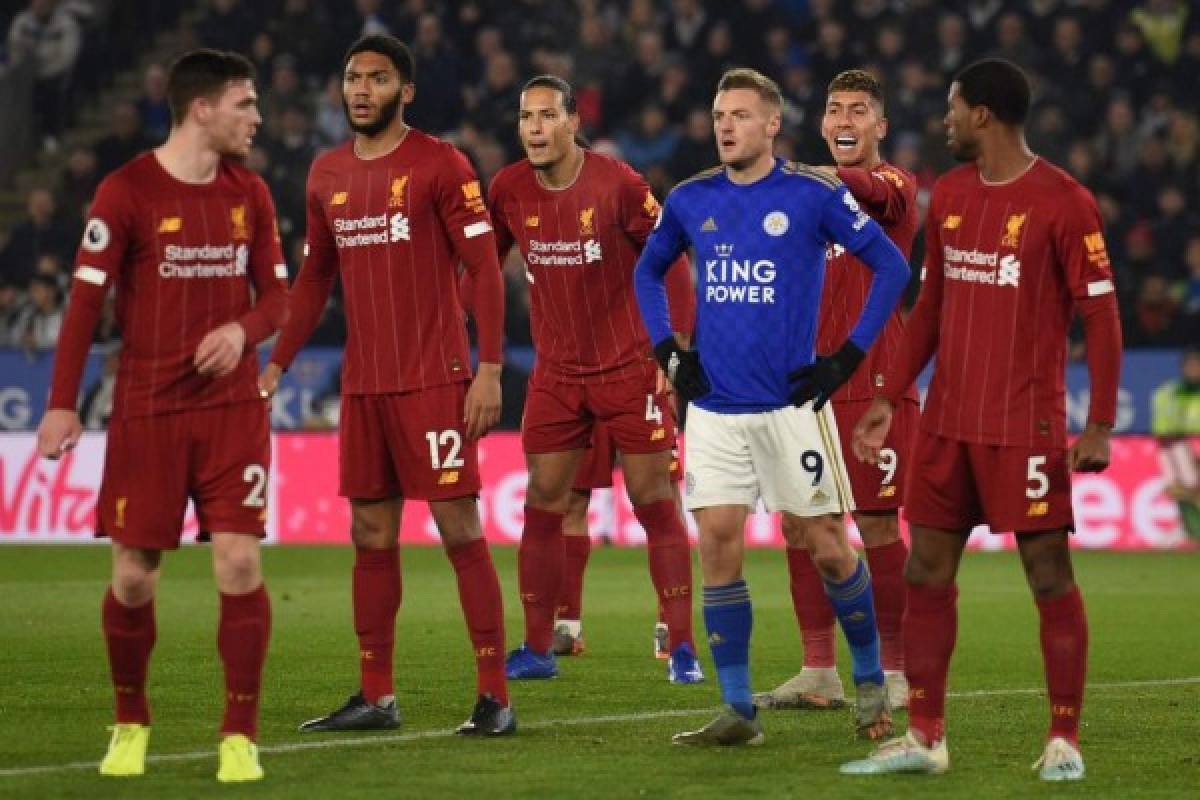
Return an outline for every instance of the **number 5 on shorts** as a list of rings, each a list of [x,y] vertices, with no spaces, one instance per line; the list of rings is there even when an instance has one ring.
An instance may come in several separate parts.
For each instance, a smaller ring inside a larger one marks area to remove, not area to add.
[[[1026,495],[1028,499],[1040,499],[1048,493],[1049,487],[1049,478],[1041,468],[1046,464],[1047,456],[1029,456],[1027,467],[1027,481],[1034,484],[1026,487]]]

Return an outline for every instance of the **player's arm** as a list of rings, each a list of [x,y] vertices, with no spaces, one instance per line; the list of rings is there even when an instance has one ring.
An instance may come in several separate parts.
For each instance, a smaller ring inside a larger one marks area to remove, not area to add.
[[[491,213],[491,218],[494,231],[494,239],[499,263],[503,266],[515,242],[515,238],[502,211],[504,199],[503,177],[498,176],[489,186],[487,206]]]
[[[641,315],[653,346],[656,359],[685,403],[708,393],[710,388],[696,352],[680,345],[673,334],[666,284],[667,273],[684,252],[687,244],[686,233],[672,207],[676,195],[672,194],[659,214],[658,222],[645,242],[634,272],[634,287]]]
[[[274,395],[280,376],[291,364],[297,354],[315,330],[331,294],[338,270],[338,252],[322,206],[322,195],[314,184],[314,175],[310,172],[307,188],[305,246],[304,261],[291,289],[289,301],[289,313],[266,366],[259,378],[259,388],[264,397]]]
[[[872,170],[856,167],[838,167],[836,173],[866,211],[882,224],[890,224],[903,220],[916,201],[916,186],[912,179],[887,166],[880,166]]]
[[[644,247],[656,224],[662,209],[649,186],[639,174],[631,168],[627,167],[621,183],[619,205],[622,228],[627,236],[640,248]],[[665,283],[672,331],[681,337],[685,344],[689,340],[695,321],[696,304],[694,284],[690,263],[685,253],[681,253],[667,268]]]
[[[440,219],[472,283],[472,312],[478,337],[479,363],[476,375],[466,395],[464,418],[468,438],[479,438],[499,421],[502,401],[500,383],[503,354],[504,293],[496,240],[476,175],[464,155],[449,147],[434,191]]]
[[[654,228],[662,209],[649,186],[635,170],[625,166],[621,181],[618,206],[621,226],[626,235],[639,249],[643,247]],[[690,262],[682,252],[668,268],[665,278],[665,283],[671,328],[679,344],[685,348],[689,347],[695,320],[696,306],[695,291]],[[659,393],[670,388],[665,375],[660,373],[660,384],[655,388]]]
[[[265,183],[255,175],[253,186],[255,228],[251,239],[248,273],[256,294],[254,306],[237,320],[221,326],[208,333],[199,344],[194,356],[194,365],[200,373],[219,377],[232,373],[247,350],[251,350],[282,327],[287,317],[287,272],[276,226],[275,208]]]
[[[1103,236],[1101,219],[1092,195],[1081,187],[1075,187],[1071,197],[1064,202],[1055,228],[1053,245],[1058,256],[1057,261],[1065,271],[1067,284],[1083,322],[1090,387],[1089,413],[1084,431],[1070,450],[1069,461],[1073,471],[1102,472],[1109,463],[1109,439],[1115,419],[1122,352],[1122,335],[1111,266]]]
[[[812,400],[814,411],[820,411],[835,391],[850,378],[892,314],[907,284],[910,272],[905,258],[877,224],[861,210],[845,187],[837,187],[824,201],[820,209],[819,229],[826,239],[841,244],[874,272],[864,307],[848,338],[834,354],[819,357],[813,364],[805,366],[789,375],[789,380],[800,382],[790,399],[799,407]]]
[[[118,277],[128,249],[133,217],[130,194],[122,181],[111,178],[102,182],[97,190],[83,238],[77,253],[74,274],[66,313],[57,342],[51,388],[47,409],[38,428],[38,449],[42,456],[55,460],[77,443],[82,431],[77,406],[79,387],[87,356],[108,292]]]
[[[894,355],[894,359],[884,378],[884,388],[855,426],[852,437],[852,450],[858,459],[874,464],[878,462],[879,455],[890,427],[893,410],[932,357],[938,345],[944,284],[941,236],[942,217],[937,213],[936,190],[926,222],[926,252],[922,268],[922,285],[917,301],[906,322],[905,334]]]

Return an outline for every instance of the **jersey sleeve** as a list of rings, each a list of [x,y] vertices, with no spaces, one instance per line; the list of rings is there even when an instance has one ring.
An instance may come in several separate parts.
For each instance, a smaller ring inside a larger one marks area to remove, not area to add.
[[[504,290],[493,229],[478,179],[464,155],[454,148],[447,146],[434,191],[440,219],[473,284],[473,315],[478,333],[480,362],[499,364],[503,359]]]
[[[943,220],[939,210],[937,187],[935,187],[925,226],[926,251],[921,272],[921,288],[916,302],[906,324],[905,335],[901,340],[891,367],[885,375],[882,395],[895,405],[899,402],[933,355],[938,343],[944,286],[943,251],[940,238]]]
[[[643,247],[654,228],[662,209],[649,186],[633,168],[624,167],[619,196],[619,213],[622,230],[638,247]],[[675,332],[690,336],[694,326],[696,303],[690,263],[686,255],[681,255],[668,267],[665,278],[671,329]]]
[[[266,184],[258,176],[254,176],[255,214],[255,227],[249,261],[249,274],[256,293],[255,306],[239,320],[245,332],[247,347],[253,347],[281,328],[286,320],[287,310],[287,268],[283,257],[277,222],[275,207]]]
[[[883,224],[892,224],[905,218],[916,199],[915,179],[888,165],[882,164],[871,170],[852,167],[838,167],[837,174],[868,213]]]
[[[1088,422],[1111,426],[1115,420],[1122,349],[1122,338],[1112,270],[1103,234],[1100,214],[1091,193],[1076,184],[1061,205],[1054,230],[1052,243],[1068,289],[1083,319],[1090,387],[1090,402]]]
[[[906,260],[876,222],[865,213],[846,186],[837,186],[822,203],[819,229],[827,238],[842,245],[856,256],[874,273],[863,309],[848,338],[854,345],[864,352],[870,348],[895,309],[907,283],[909,272]]]
[[[93,335],[109,290],[118,282],[135,234],[135,212],[132,195],[121,175],[112,175],[102,181],[96,192],[82,239],[78,248],[66,315],[58,339],[48,408],[75,410],[82,373]]]
[[[656,224],[647,239],[635,268],[634,287],[642,317],[652,343],[656,344],[670,336],[672,332],[667,293],[664,281],[668,269],[683,254],[688,242],[686,232],[674,207],[680,202],[678,192],[672,192],[660,212]]]
[[[270,358],[271,362],[286,370],[316,328],[331,293],[338,271],[338,254],[335,240],[329,228],[323,205],[324,198],[316,171],[311,170],[306,189],[306,223],[304,253],[304,261],[291,290],[290,313]]]
[[[515,238],[509,227],[503,208],[506,186],[506,179],[503,173],[497,175],[489,186],[487,206],[491,213],[498,259],[502,265],[515,242]]]

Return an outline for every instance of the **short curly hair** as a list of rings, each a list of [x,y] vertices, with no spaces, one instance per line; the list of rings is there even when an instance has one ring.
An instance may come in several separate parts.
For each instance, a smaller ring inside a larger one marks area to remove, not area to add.
[[[831,93],[839,91],[860,91],[865,93],[882,109],[884,105],[884,97],[881,84],[877,78],[869,72],[859,69],[850,69],[838,73],[829,83],[827,92]]]

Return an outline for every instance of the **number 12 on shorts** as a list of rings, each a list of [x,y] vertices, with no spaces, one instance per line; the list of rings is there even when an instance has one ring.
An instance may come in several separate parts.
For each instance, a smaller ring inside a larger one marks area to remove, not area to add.
[[[465,463],[460,454],[462,443],[461,433],[454,429],[447,429],[440,431],[428,431],[425,435],[428,444],[432,470],[455,469],[463,467]]]

